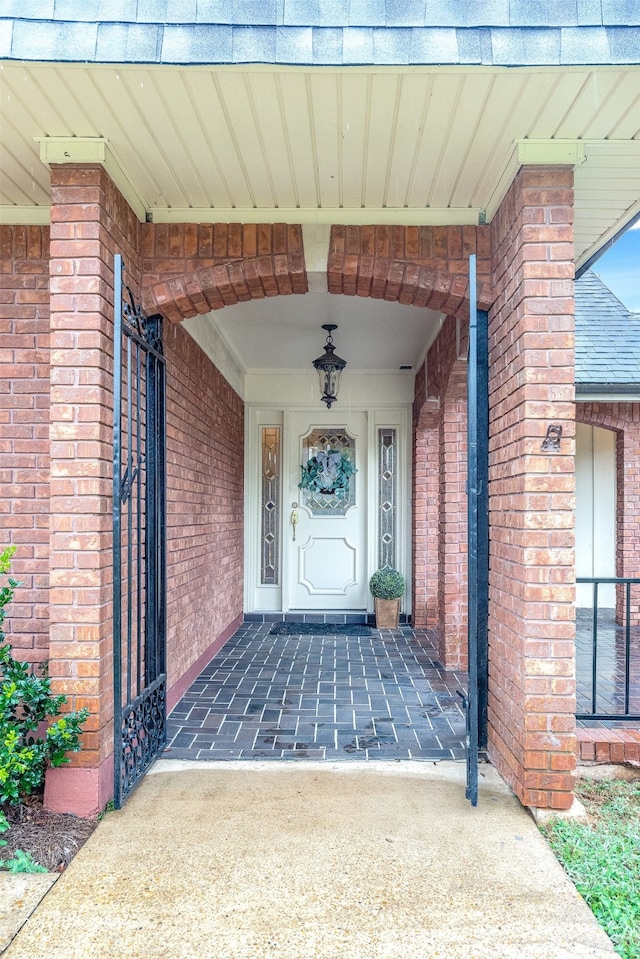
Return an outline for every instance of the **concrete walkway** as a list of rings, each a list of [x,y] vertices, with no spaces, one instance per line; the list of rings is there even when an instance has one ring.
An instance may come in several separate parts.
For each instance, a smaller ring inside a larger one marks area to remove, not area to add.
[[[615,956],[612,946],[548,849],[532,821],[490,766],[482,767],[480,802],[475,810],[464,800],[463,765],[450,763],[192,763],[161,760],[120,811],[107,816],[8,948],[5,959],[318,959],[584,959]]]

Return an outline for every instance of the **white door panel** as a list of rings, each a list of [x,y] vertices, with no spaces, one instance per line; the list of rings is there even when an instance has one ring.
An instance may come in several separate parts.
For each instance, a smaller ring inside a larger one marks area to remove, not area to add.
[[[285,575],[288,588],[286,602],[289,609],[366,609],[368,596],[366,570],[367,548],[366,532],[367,504],[367,415],[363,411],[338,418],[336,412],[294,413],[287,415],[285,431],[288,435],[285,468],[288,474],[289,499],[287,505],[290,515],[296,513],[296,524],[289,522],[285,537]],[[348,498],[311,493],[299,488],[302,466],[307,463],[309,436],[315,436],[315,442],[311,450],[335,448],[331,438],[343,434],[349,436],[354,448],[351,458],[358,472],[350,478],[351,494]],[[285,482],[285,503],[287,486]]]
[[[346,594],[357,585],[357,547],[349,543],[345,538],[310,536],[306,542],[300,545],[298,552],[299,567],[298,576],[300,584],[312,595],[318,596],[327,595]]]

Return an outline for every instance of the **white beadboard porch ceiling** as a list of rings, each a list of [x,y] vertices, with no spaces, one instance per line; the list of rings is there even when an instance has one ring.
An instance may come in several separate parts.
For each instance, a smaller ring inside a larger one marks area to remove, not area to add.
[[[2,222],[46,222],[49,204],[49,172],[39,159],[38,137],[105,137],[142,209],[156,221],[239,221],[437,223],[477,223],[480,216],[490,220],[517,168],[517,139],[584,140],[586,160],[576,167],[576,262],[583,263],[640,211],[640,67],[541,68],[419,67],[336,68],[127,66],[6,62],[0,68],[0,215]]]

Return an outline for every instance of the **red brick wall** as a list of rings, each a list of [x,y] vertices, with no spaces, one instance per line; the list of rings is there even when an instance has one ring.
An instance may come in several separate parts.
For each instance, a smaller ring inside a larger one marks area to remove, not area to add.
[[[571,804],[575,758],[574,603],[574,471],[573,208],[573,170],[559,167],[522,168],[492,222],[493,286],[496,296],[489,323],[490,463],[489,746],[491,758],[525,805],[566,809]],[[563,425],[561,452],[540,451],[548,423]]]
[[[425,365],[416,376],[416,394],[414,404],[414,449],[416,456],[416,472],[414,478],[414,535],[422,548],[415,547],[414,587],[417,603],[414,609],[414,621],[421,626],[436,626],[439,659],[448,668],[467,668],[467,515],[466,486],[467,452],[466,423],[466,362],[464,358],[467,347],[467,323],[449,316],[430,350]]]
[[[438,555],[439,461],[438,436],[439,402],[437,398],[427,399],[426,386],[426,364],[422,365],[415,378],[415,397],[413,407],[413,451],[412,496],[413,507],[412,554],[413,623],[419,628],[438,627]]]
[[[48,657],[49,510],[49,228],[37,226],[0,226],[0,551],[9,544],[17,547],[11,571],[22,584],[7,611],[4,630],[18,657],[34,662],[41,661]]]
[[[466,486],[467,476],[467,399],[448,392],[443,399],[439,433],[440,485],[439,494],[439,563],[438,568],[440,659],[448,669],[466,669],[468,665],[468,641],[467,634],[468,612],[467,591],[468,583],[467,508]]]
[[[172,686],[243,610],[243,492],[244,414],[242,401],[182,327],[165,324],[164,343],[167,360],[167,627],[168,686]]]

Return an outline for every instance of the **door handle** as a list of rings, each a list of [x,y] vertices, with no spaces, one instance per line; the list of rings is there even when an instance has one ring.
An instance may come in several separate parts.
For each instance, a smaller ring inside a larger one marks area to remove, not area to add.
[[[297,510],[298,504],[295,500],[292,504],[293,508],[290,517],[290,521],[292,528],[292,536],[294,542],[296,538],[296,528],[299,519]]]

